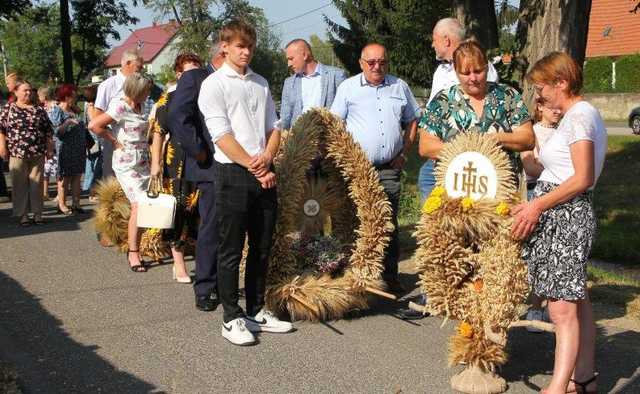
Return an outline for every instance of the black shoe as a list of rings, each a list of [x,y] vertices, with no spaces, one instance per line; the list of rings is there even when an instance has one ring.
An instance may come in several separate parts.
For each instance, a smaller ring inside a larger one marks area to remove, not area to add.
[[[214,294],[206,296],[195,296],[195,305],[197,309],[201,311],[206,312],[214,311],[217,307],[218,303],[217,298]]]
[[[405,287],[403,286],[399,280],[395,279],[396,280],[391,280],[386,282],[387,286],[387,290],[393,294],[398,295],[402,295],[406,293],[407,291]]]

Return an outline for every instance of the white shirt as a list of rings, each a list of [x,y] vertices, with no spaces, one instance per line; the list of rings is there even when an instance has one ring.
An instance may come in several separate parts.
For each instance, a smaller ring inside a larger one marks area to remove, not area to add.
[[[437,68],[433,76],[432,86],[427,104],[442,90],[447,89],[455,85],[459,84],[459,80],[456,74],[455,69],[452,63],[441,63]],[[487,81],[492,82],[498,82],[499,78],[497,72],[492,63],[488,62]]]
[[[555,127],[551,127],[545,126],[538,122],[533,125],[533,129],[536,143],[533,151],[533,155],[535,159],[539,159],[539,151],[542,146],[544,146],[553,133],[557,130]],[[538,177],[527,175],[527,183],[535,183]]]
[[[124,96],[123,85],[126,78],[119,69],[117,73],[99,84],[96,95],[96,99],[94,105],[94,107],[104,112],[108,109],[113,100]]]
[[[574,174],[575,170],[571,158],[570,146],[576,142],[586,140],[593,142],[594,154],[594,183],[590,190],[594,187],[602,171],[607,149],[607,132],[599,112],[590,104],[584,101],[580,101],[574,105],[566,112],[557,129],[551,136],[545,145],[541,147],[539,159],[544,168],[538,180],[557,184],[561,184]]]
[[[303,113],[312,108],[321,106],[321,91],[322,93],[321,74],[322,69],[320,63],[317,63],[315,70],[310,74],[301,76],[301,81],[302,101],[303,107],[302,111]]]
[[[198,105],[203,116],[208,130],[214,143],[226,134],[231,134],[247,153],[252,156],[262,153],[265,149],[267,136],[277,127],[277,117],[274,103],[266,80],[248,68],[245,75],[239,74],[225,63],[222,67],[205,79],[202,83],[198,99]],[[234,163],[219,149],[215,149],[214,159],[220,163]]]
[[[144,148],[148,143],[147,135],[148,123],[144,114],[138,114],[122,99],[113,100],[106,112],[115,121],[112,125],[112,129],[117,139],[125,148]]]

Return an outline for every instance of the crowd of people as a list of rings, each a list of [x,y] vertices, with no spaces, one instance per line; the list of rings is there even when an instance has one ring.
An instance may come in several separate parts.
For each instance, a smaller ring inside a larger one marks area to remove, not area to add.
[[[180,54],[175,61],[176,80],[152,109],[147,104],[153,82],[140,72],[143,62],[136,50],[125,50],[119,72],[84,94],[88,102],[83,117],[75,106],[77,89],[67,84],[56,89],[55,97],[46,89],[38,90],[40,104],[32,99],[32,85],[17,76],[7,82],[15,98],[0,111],[0,157],[10,163],[14,212],[21,224],[42,223],[43,172],[58,179],[58,208],[60,213],[82,212],[79,203],[81,175],[85,174],[84,189],[90,188],[99,176],[115,175],[131,205],[127,261],[132,272],[146,272],[146,266],[139,253],[139,230],[135,221],[138,201],[153,179],[167,177],[178,202],[175,227],[165,235],[171,246],[174,280],[191,283],[184,261],[184,239],[197,233],[194,288],[196,308],[210,312],[220,303],[223,308],[222,336],[235,345],[255,344],[255,332],[291,332],[293,324],[279,319],[265,307],[266,277],[277,212],[277,181],[272,163],[280,145],[280,131],[291,127],[309,108],[325,107],[345,122],[346,128],[369,158],[391,203],[394,231],[385,253],[383,278],[390,292],[404,293],[398,274],[399,245],[397,225],[402,171],[413,143],[419,138],[419,155],[425,160],[419,176],[419,189],[424,200],[435,184],[433,171],[444,144],[462,132],[490,133],[509,156],[514,180],[526,174],[528,200],[513,208],[513,238],[523,241],[523,258],[528,265],[532,307],[528,318],[555,322],[556,346],[554,372],[545,393],[595,392],[595,328],[586,285],[586,263],[596,231],[591,193],[603,168],[607,134],[598,111],[581,97],[582,70],[569,55],[553,52],[541,59],[532,59],[533,66],[525,78],[535,87],[536,101],[533,119],[518,90],[498,81],[498,74],[477,41],[465,39],[464,29],[456,19],[444,18],[433,29],[433,45],[440,64],[434,74],[430,97],[422,110],[406,82],[388,73],[389,63],[385,46],[374,42],[362,47],[359,62],[362,72],[349,78],[344,70],[317,62],[307,41],[296,38],[285,47],[287,62],[293,74],[284,81],[279,117],[267,81],[249,68],[256,45],[255,28],[236,20],[223,25],[207,65],[193,53]],[[239,307],[238,280],[246,233],[248,237],[245,276],[246,309]],[[71,187],[72,207],[66,206],[66,191]],[[197,206],[188,203],[197,194]]]

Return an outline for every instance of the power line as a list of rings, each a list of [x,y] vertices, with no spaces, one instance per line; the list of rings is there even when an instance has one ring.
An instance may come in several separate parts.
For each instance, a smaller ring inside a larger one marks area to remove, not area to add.
[[[324,5],[301,14],[290,18],[270,25],[269,27],[273,27],[290,21],[294,20],[312,13],[327,7],[331,5],[333,3],[328,3]]]

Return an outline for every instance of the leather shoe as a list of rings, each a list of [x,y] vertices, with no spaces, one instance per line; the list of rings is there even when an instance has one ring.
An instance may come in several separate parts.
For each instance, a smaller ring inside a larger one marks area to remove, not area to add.
[[[392,293],[396,295],[401,295],[406,293],[406,289],[401,283],[399,280],[395,279],[396,280],[391,280],[386,282],[387,284],[387,290]]]
[[[198,310],[206,312],[214,311],[217,307],[218,304],[216,294],[212,294],[207,296],[195,296],[195,305]]]

